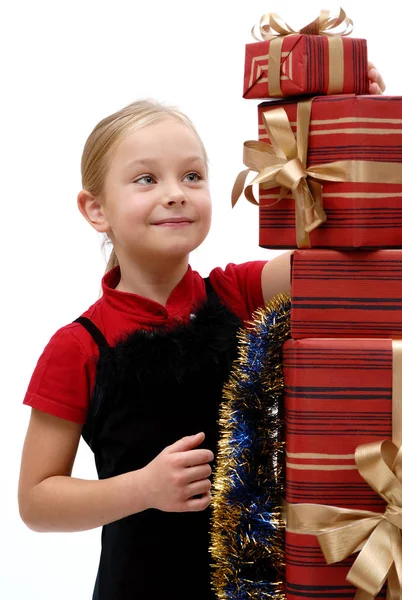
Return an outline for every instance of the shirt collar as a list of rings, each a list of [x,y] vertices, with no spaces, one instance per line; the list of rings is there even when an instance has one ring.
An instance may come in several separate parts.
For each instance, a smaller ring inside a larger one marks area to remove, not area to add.
[[[120,291],[115,289],[120,280],[120,267],[117,266],[105,274],[102,281],[103,300],[114,309],[127,313],[132,314],[137,322],[163,322],[170,319],[180,318],[189,314],[192,308],[194,299],[194,273],[190,266],[184,276],[171,293],[167,301],[166,306],[164,306],[155,301],[133,293]]]

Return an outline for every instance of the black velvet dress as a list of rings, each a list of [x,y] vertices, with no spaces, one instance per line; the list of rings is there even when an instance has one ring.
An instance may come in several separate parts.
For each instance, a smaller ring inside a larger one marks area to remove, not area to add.
[[[89,332],[100,347],[94,390],[87,421],[83,429],[83,437],[94,452],[99,479],[107,478],[144,467],[166,447],[184,436],[204,431],[207,436],[202,446],[212,450],[216,456],[218,431],[217,420],[223,385],[228,378],[232,363],[237,353],[237,332],[241,322],[218,298],[207,279],[207,298],[188,322],[168,329],[140,330],[129,334],[114,346],[109,346],[103,335],[90,320],[82,317],[77,319]],[[210,508],[200,512],[175,513],[149,509],[104,526],[102,532],[102,549],[93,600],[211,600],[215,598],[210,582],[209,536],[211,513]]]

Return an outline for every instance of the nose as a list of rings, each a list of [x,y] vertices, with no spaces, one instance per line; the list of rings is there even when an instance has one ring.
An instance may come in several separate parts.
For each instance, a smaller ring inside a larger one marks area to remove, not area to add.
[[[172,206],[178,204],[182,205],[186,204],[188,200],[181,186],[177,183],[172,183],[166,187],[164,198],[164,203],[169,206]]]

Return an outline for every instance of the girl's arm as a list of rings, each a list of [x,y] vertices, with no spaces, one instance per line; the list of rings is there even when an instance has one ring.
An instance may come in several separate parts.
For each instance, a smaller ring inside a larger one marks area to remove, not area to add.
[[[33,409],[23,450],[18,496],[21,518],[32,529],[39,532],[60,531],[81,531],[104,525],[149,508],[171,511],[197,511],[205,509],[210,502],[209,490],[211,469],[208,463],[214,458],[209,450],[195,449],[205,437],[202,433],[182,439],[164,450],[144,468],[104,480],[86,480],[70,477],[77,450],[82,426]]]
[[[290,261],[293,251],[289,251],[276,257],[265,264],[262,271],[262,289],[264,300],[264,302],[268,302],[279,293],[286,293],[290,294]]]
[[[146,507],[140,483],[141,473],[136,472],[101,481],[82,480],[70,477],[81,434],[81,425],[33,409],[26,437],[23,451],[18,494],[21,518],[34,531],[79,531],[93,528],[142,510]]]

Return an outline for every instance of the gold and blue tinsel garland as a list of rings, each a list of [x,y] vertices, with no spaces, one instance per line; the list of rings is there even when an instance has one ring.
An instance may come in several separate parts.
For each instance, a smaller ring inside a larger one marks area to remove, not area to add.
[[[254,313],[252,320],[239,334],[239,354],[224,390],[224,398],[220,412],[220,425],[221,431],[216,468],[212,490],[212,529],[211,550],[213,565],[212,583],[219,600],[285,600],[284,577],[284,524],[281,518],[281,504],[284,488],[284,462],[282,345],[290,336],[290,298],[286,295],[280,295]]]

